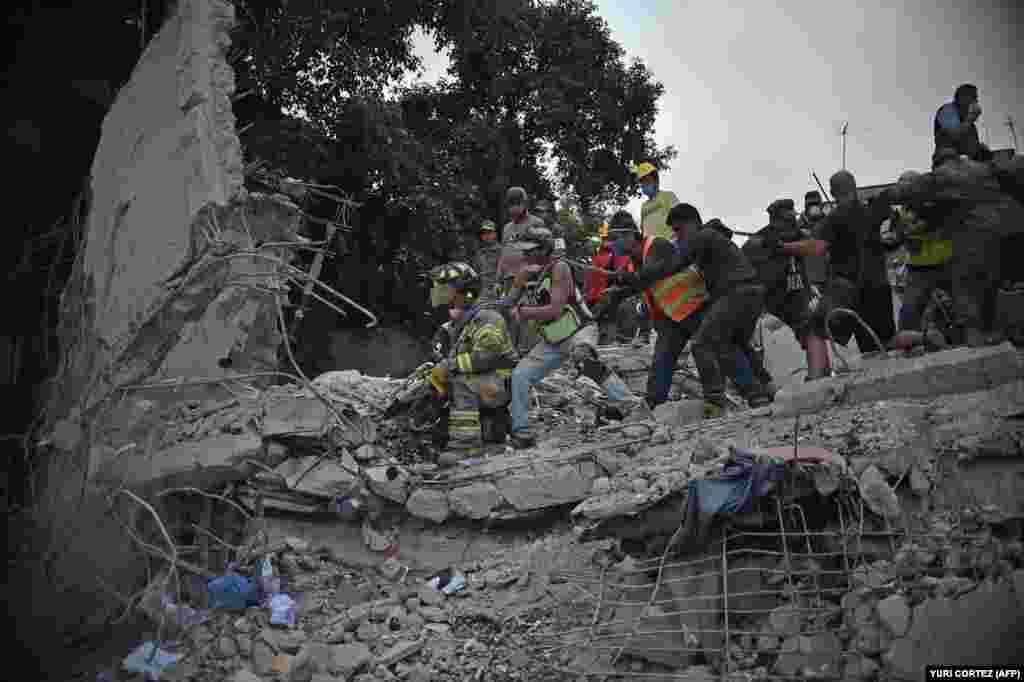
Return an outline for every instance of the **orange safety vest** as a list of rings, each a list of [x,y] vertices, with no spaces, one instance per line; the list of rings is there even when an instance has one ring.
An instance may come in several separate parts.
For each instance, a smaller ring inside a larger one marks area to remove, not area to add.
[[[707,299],[708,295],[704,279],[700,272],[692,268],[688,268],[656,282],[643,293],[652,320],[670,319],[679,323],[701,307]],[[646,259],[655,237],[646,237],[641,258]]]

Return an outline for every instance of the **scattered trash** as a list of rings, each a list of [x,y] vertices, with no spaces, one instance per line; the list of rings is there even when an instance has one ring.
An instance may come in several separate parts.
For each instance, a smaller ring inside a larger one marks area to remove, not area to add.
[[[211,609],[243,610],[259,603],[259,588],[245,577],[237,574],[229,574],[211,580],[206,584],[209,595]]]
[[[462,591],[466,586],[466,577],[460,573],[456,573],[451,579],[441,590],[446,595],[452,595]]]
[[[362,506],[362,502],[358,498],[347,496],[337,496],[333,502],[333,508],[336,514],[344,520],[352,520],[356,518]]]
[[[157,647],[154,642],[145,642],[138,647],[123,660],[123,668],[129,672],[146,674],[147,678],[158,679],[165,670],[180,660],[183,655],[169,652]]]
[[[180,627],[185,628],[202,624],[209,620],[211,616],[210,610],[199,610],[187,605],[181,604],[176,604],[170,596],[165,594],[161,598],[161,602],[165,612],[169,614]]]
[[[260,565],[260,575],[259,579],[261,591],[264,598],[268,598],[281,592],[282,591],[281,578],[275,575],[272,559],[268,556],[262,559]]]
[[[269,601],[269,607],[271,612],[270,619],[270,624],[280,626],[294,627],[296,622],[297,610],[297,602],[288,595],[283,593],[279,593],[272,596]]]

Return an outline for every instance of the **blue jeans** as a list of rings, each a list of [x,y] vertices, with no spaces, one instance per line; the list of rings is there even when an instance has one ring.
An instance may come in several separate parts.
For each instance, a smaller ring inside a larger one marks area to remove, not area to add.
[[[551,345],[542,341],[536,344],[526,356],[521,359],[513,372],[511,381],[512,391],[510,408],[512,434],[524,431],[529,427],[529,405],[530,389],[559,367],[570,357],[596,349],[598,333],[597,325],[592,323],[558,345]],[[610,372],[602,387],[611,401],[624,401],[634,398],[633,393],[619,376]]]

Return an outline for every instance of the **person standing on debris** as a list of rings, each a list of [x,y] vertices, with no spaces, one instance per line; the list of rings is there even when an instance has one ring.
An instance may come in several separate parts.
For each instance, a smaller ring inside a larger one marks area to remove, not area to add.
[[[817,295],[811,287],[802,254],[815,251],[807,249],[806,243],[809,236],[799,228],[793,199],[777,199],[767,209],[769,224],[743,245],[742,250],[758,272],[759,279],[766,289],[766,311],[790,327],[805,352],[808,370],[807,377],[811,380],[825,376],[828,365],[828,352],[825,339],[813,331],[810,324],[812,308],[816,303]],[[767,372],[755,364],[755,372],[763,377]]]
[[[951,147],[956,153],[976,161],[991,161],[992,151],[980,141],[976,123],[982,112],[979,102],[979,90],[974,84],[962,84],[956,89],[953,101],[942,105],[936,112],[933,123],[935,150],[933,157],[933,170],[938,166],[938,150]]]
[[[606,221],[599,229],[600,246],[590,261],[593,268],[586,272],[584,284],[584,302],[598,315],[594,308],[604,295],[608,287],[608,272],[627,266],[628,259],[615,255],[612,250],[612,246],[609,240],[609,226]],[[618,333],[617,317],[615,310],[609,309],[596,318],[599,330],[598,345],[607,345],[616,342]]]
[[[501,252],[501,245],[498,241],[497,226],[492,220],[484,220],[479,229],[479,242],[476,257],[476,268],[482,281],[481,301],[490,301],[496,299],[500,293],[498,289],[497,280],[498,263]]]
[[[529,228],[544,226],[544,221],[528,211],[529,198],[525,189],[521,187],[510,187],[506,194],[506,206],[511,220],[504,226],[502,233],[502,253],[499,259],[497,276],[502,296],[507,296],[512,290],[511,278],[520,271],[521,255],[514,249],[509,249],[508,245],[517,242]],[[530,331],[507,316],[509,331],[518,350],[523,353],[536,343],[536,339]]]
[[[641,224],[643,235],[647,237],[660,237],[668,240],[672,239],[672,232],[666,224],[666,220],[669,210],[674,206],[680,203],[675,194],[669,191],[660,189],[659,171],[652,162],[644,162],[634,166],[632,171],[639,181],[641,191],[646,200],[641,207]]]
[[[836,206],[823,222],[819,239],[800,243],[800,250],[806,244],[810,253],[829,255],[829,278],[820,301],[812,306],[812,324],[815,331],[826,338],[830,329],[833,341],[845,346],[854,335],[862,353],[884,350],[895,334],[893,297],[885,257],[887,246],[882,242],[880,227],[889,214],[888,208],[874,200],[868,208],[859,200],[854,175],[843,169],[830,177],[830,187]],[[833,314],[837,308],[852,310],[877,336],[883,347],[878,347],[871,333],[859,322],[842,313]],[[818,379],[809,370],[808,380]],[[823,377],[830,373],[830,367],[826,367]],[[815,365],[816,373],[822,371]]]
[[[618,237],[641,266],[637,272],[614,273],[611,277],[614,285],[644,291],[647,306],[657,321],[658,335],[655,348],[655,359],[648,385],[648,404],[658,404],[667,399],[676,360],[692,334],[692,350],[704,389],[704,415],[709,418],[720,416],[725,408],[725,381],[723,369],[731,376],[738,376],[741,359],[763,304],[764,288],[757,283],[755,272],[738,248],[718,229],[704,229],[697,209],[689,204],[677,204],[668,213],[667,219],[681,249],[664,239],[643,236],[635,226],[622,230]],[[753,404],[764,404],[764,389],[751,375],[745,397]],[[703,306],[707,307],[699,317],[694,314]]]
[[[509,381],[518,358],[502,316],[498,311],[481,304],[480,298],[483,286],[482,278],[471,266],[463,262],[450,262],[433,269],[429,274],[432,281],[431,303],[434,308],[447,306],[451,325],[447,331],[448,341],[444,357],[432,370],[431,381],[438,392],[451,398],[448,426],[448,448],[450,456],[444,463],[481,454],[485,443],[504,444],[508,433],[510,392]]]
[[[604,390],[606,396],[621,415],[630,413],[642,403],[622,380],[599,357],[597,352],[598,330],[582,296],[574,285],[571,269],[565,259],[553,257],[555,247],[553,234],[545,227],[532,227],[522,236],[518,248],[529,256],[531,261],[544,263],[536,274],[537,286],[526,302],[521,303],[529,270],[523,270],[517,276],[514,290],[508,301],[513,304],[511,315],[515,320],[532,322],[541,339],[517,365],[512,376],[512,444],[517,448],[531,447],[537,440],[529,428],[529,390],[562,364],[565,359],[570,359],[579,373],[593,381]]]
[[[818,239],[821,226],[825,217],[823,200],[819,191],[813,190],[805,193],[803,212],[800,217],[799,225],[805,239]],[[822,289],[827,282],[828,270],[828,262],[826,256],[817,256],[811,255],[803,258],[806,275],[812,288]]]
[[[945,339],[929,330],[923,328],[923,317],[937,288],[952,294],[952,275],[951,262],[953,254],[953,241],[939,231],[944,215],[953,215],[957,206],[938,205],[934,202],[909,201],[907,205],[897,207],[892,229],[899,243],[904,244],[907,254],[905,260],[907,275],[903,298],[899,313],[899,331],[892,344],[905,350],[924,343],[936,349],[945,346]],[[918,180],[921,174],[914,171],[907,171],[900,176],[897,184],[911,184]]]
[[[942,148],[936,154],[936,170],[916,177],[908,177],[898,184],[883,191],[877,201],[887,204],[921,201],[956,201],[960,208],[956,219],[946,224],[952,232],[953,257],[951,261],[954,311],[957,324],[963,331],[964,339],[970,347],[1000,343],[1004,337],[995,327],[995,305],[1002,274],[1003,250],[1012,248],[1015,239],[1024,233],[1024,207],[1005,191],[992,164],[978,162],[959,156],[955,148]]]

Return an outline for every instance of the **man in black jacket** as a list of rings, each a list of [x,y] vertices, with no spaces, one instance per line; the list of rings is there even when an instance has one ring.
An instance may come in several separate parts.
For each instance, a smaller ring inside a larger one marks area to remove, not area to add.
[[[668,221],[679,241],[687,242],[686,254],[669,254],[666,249],[662,267],[646,266],[638,273],[614,273],[613,283],[637,289],[645,289],[671,274],[695,264],[703,276],[708,295],[705,312],[692,340],[692,352],[699,371],[704,393],[704,413],[706,418],[719,417],[725,410],[725,375],[735,376],[737,354],[745,350],[763,306],[764,288],[758,283],[756,272],[736,245],[716,229],[701,229],[700,219],[691,214],[696,210],[687,204],[679,204],[669,211]],[[691,226],[697,226],[698,232],[690,234]]]
[[[878,201],[865,206],[858,200],[855,177],[844,169],[830,177],[830,190],[837,204],[821,226],[819,239],[807,242],[814,252],[827,253],[829,258],[829,278],[821,301],[813,307],[813,325],[817,332],[823,334],[830,331],[834,341],[845,346],[854,335],[862,353],[884,350],[896,334],[892,293],[885,257],[887,247],[881,239],[880,225],[890,213],[888,205]],[[852,310],[875,332],[882,347],[878,346],[873,335],[849,315],[831,314],[838,308]]]

